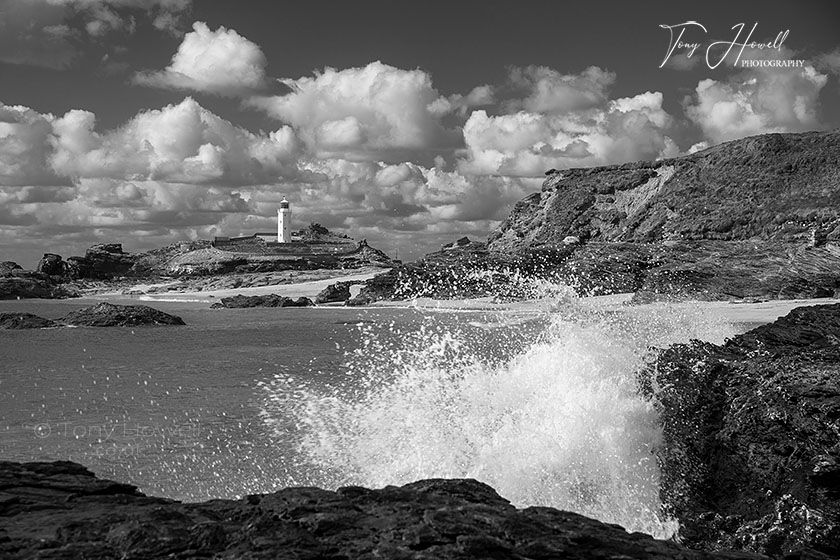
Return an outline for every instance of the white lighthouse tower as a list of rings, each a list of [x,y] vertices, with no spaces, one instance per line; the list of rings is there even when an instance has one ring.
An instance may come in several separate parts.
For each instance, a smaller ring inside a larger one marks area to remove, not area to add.
[[[284,198],[280,203],[280,209],[278,209],[278,228],[277,243],[287,243],[291,242],[291,212],[289,203],[284,196]]]

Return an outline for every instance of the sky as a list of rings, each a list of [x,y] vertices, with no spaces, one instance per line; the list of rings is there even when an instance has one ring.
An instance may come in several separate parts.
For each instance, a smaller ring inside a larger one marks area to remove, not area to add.
[[[291,203],[296,228],[316,222],[410,261],[462,236],[485,238],[521,198],[539,190],[547,170],[673,157],[753,134],[831,129],[840,126],[840,11],[835,1],[761,2],[603,2],[459,0],[390,1],[172,0],[0,0],[0,258],[33,268],[44,252],[79,256],[92,243],[118,242],[131,253],[181,241],[276,230],[276,209],[284,195]]]

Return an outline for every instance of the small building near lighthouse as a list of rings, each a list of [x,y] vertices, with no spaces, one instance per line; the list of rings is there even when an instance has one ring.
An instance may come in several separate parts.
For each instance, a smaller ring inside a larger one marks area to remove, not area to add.
[[[280,203],[280,207],[277,211],[278,215],[277,243],[289,243],[292,241],[291,228],[291,212],[290,205],[285,196]]]

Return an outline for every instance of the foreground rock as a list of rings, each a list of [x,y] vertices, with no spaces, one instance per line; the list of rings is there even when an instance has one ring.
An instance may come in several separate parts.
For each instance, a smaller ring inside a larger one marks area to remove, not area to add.
[[[760,552],[776,557],[799,547],[810,547],[833,558],[840,557],[840,364],[840,304],[796,308],[787,316],[737,337],[722,346],[699,342],[671,347],[660,356],[647,382],[659,402],[665,437],[662,496],[683,526],[682,535],[687,545],[706,549],[731,548]]]
[[[144,305],[117,305],[104,302],[72,312],[58,321],[67,325],[80,326],[99,327],[122,326],[163,325],[185,325],[184,321],[179,317],[160,311]]]
[[[275,294],[266,294],[268,295],[249,296],[239,295],[223,298],[218,302],[211,305],[211,309],[229,308],[227,309],[242,308],[267,307],[305,307],[314,306],[314,304],[309,298],[301,297],[295,299]]]
[[[99,479],[80,465],[68,462],[18,464],[0,461],[0,556],[10,559],[51,558],[117,558],[126,559],[187,558],[275,558],[302,559],[330,558],[449,559],[487,558],[506,559],[679,559],[683,560],[758,559],[762,556],[740,553],[710,553],[690,551],[679,546],[570,513],[542,507],[516,509],[487,486],[473,480],[425,480],[403,486],[372,490],[351,486],[334,492],[313,488],[293,488],[234,501],[224,500],[188,504],[145,496],[129,485]]]
[[[15,330],[48,328],[57,326],[56,322],[28,313],[0,313],[0,329]]]

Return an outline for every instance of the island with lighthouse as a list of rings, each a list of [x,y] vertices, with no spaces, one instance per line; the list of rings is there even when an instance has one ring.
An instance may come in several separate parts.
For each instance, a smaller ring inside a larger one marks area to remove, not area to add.
[[[96,295],[144,296],[159,297],[163,295],[190,297],[199,292],[207,297],[231,295],[230,290],[266,289],[279,284],[310,284],[309,289],[300,294],[314,297],[334,279],[360,284],[374,275],[388,270],[399,263],[382,251],[371,246],[363,239],[358,241],[344,234],[335,233],[315,222],[294,231],[291,203],[284,197],[277,211],[277,231],[235,236],[216,236],[212,239],[178,242],[145,252],[133,253],[124,250],[122,243],[101,243],[88,248],[84,256],[63,257],[53,253],[45,253],[34,271],[25,270],[14,262],[3,262],[0,280],[0,299],[42,298],[49,299]]]

